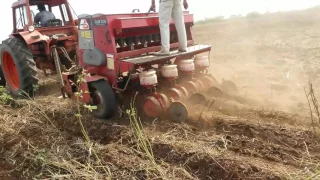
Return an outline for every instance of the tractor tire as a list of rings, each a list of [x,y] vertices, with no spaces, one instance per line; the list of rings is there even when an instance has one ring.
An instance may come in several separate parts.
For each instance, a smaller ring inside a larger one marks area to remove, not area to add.
[[[4,43],[0,46],[0,51],[1,69],[2,71],[10,91],[12,95],[17,96],[22,96],[26,95],[30,97],[34,95],[34,85],[38,84],[36,63],[34,62],[32,53],[23,41],[17,38],[10,38],[2,42]]]
[[[93,104],[91,104],[98,107],[92,111],[95,116],[99,119],[109,119],[115,115],[117,111],[117,109],[116,98],[112,88],[111,87],[108,83],[108,82],[104,80],[99,80],[101,81],[92,82],[89,84],[92,100],[93,98]]]
[[[0,86],[5,87],[6,85],[6,81],[1,67],[0,65]]]

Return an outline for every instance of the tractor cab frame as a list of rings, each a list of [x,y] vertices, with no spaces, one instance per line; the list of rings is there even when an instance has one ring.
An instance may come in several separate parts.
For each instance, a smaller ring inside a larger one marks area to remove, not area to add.
[[[52,58],[52,52],[51,47],[55,46],[62,47],[73,57],[75,58],[77,51],[78,32],[77,27],[77,20],[74,20],[73,15],[68,0],[18,0],[12,4],[13,22],[13,31],[9,38],[17,38],[23,42],[28,50],[32,52],[32,57],[36,64],[37,68],[43,70],[46,75],[46,70],[49,69],[55,72],[55,65]],[[37,6],[41,4],[45,5],[47,11],[51,12],[55,15],[55,19],[50,20],[45,27],[38,23],[34,22],[34,18],[39,11]],[[58,53],[62,54],[65,52],[60,52]]]
[[[25,31],[43,30],[48,28],[52,29],[52,27],[58,28],[67,27],[71,27],[75,26],[75,24],[68,2],[65,0],[20,0],[12,4],[13,22],[13,33]],[[47,10],[55,14],[56,19],[52,20],[47,27],[43,27],[39,24],[34,22],[34,18],[36,15],[38,10],[37,5],[44,4]]]
[[[46,70],[56,73],[60,68],[55,60],[55,56],[61,56],[60,61],[63,67],[69,69],[76,60],[77,56],[77,49],[78,35],[77,20],[74,20],[68,0],[18,0],[11,5],[13,16],[13,28],[12,32],[7,39],[3,40],[0,46],[0,59],[1,71],[0,73],[1,79],[5,79],[5,81],[0,81],[0,85],[8,85],[12,94],[19,97],[23,92],[29,95],[33,94],[34,87],[38,82],[37,69],[43,70],[44,74],[48,75]],[[34,22],[34,18],[38,12],[38,7],[39,3],[45,5],[47,11],[53,12],[56,18],[48,22],[45,27]]]

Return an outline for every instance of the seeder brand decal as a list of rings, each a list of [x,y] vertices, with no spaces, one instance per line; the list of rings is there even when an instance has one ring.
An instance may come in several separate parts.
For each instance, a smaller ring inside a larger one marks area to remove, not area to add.
[[[80,24],[79,28],[82,30],[89,30],[90,28],[90,26],[87,20],[86,19],[82,19],[80,20]]]
[[[91,39],[91,31],[81,31],[80,34],[81,32],[81,36],[82,38]]]
[[[114,58],[113,54],[106,54],[107,58],[107,66],[108,68],[113,70],[114,68]]]
[[[98,20],[94,20],[93,23],[95,26],[106,26],[108,24],[106,19],[96,19]]]

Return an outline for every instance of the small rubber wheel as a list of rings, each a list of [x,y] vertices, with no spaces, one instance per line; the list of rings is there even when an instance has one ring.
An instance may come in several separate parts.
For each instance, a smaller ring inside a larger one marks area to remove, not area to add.
[[[188,110],[184,104],[180,102],[173,102],[170,106],[168,110],[169,119],[174,122],[180,123],[185,122],[188,118]]]
[[[112,88],[111,87],[108,83],[108,82],[104,80],[99,80],[101,81],[91,82],[89,85],[93,102],[92,105],[94,105],[98,107],[92,111],[95,116],[100,119],[109,119],[114,116],[114,115],[117,111],[116,98]]]
[[[28,48],[26,44],[21,39],[15,38],[10,38],[5,40],[0,47],[0,53],[1,65],[2,71],[8,86],[11,92],[15,96],[24,96],[25,94],[29,96],[34,96],[34,86],[38,83],[36,63],[34,62],[32,52]]]

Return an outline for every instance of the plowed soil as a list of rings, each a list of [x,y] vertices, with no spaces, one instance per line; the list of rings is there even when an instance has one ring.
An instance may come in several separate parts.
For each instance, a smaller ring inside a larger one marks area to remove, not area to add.
[[[218,21],[210,21],[196,25],[194,30],[196,41],[202,44],[212,44],[211,61],[211,73],[221,82],[222,78],[234,81],[239,89],[239,93],[228,99],[216,99],[212,106],[201,106],[189,109],[191,116],[187,123],[177,124],[164,120],[143,121],[143,139],[149,141],[152,152],[146,152],[142,145],[144,141],[138,141],[126,113],[123,117],[115,117],[113,121],[105,121],[94,119],[92,115],[80,105],[73,101],[59,98],[59,84],[54,76],[41,79],[41,86],[34,100],[17,100],[11,104],[0,106],[0,179],[106,179],[110,177],[114,179],[271,179],[320,179],[320,126],[311,126],[308,102],[303,88],[308,88],[308,81],[312,80],[316,98],[320,94],[319,67],[320,17],[319,8],[297,12],[269,14],[256,17],[241,17]],[[81,110],[83,127],[76,116],[78,108]],[[83,134],[82,126],[87,133],[90,140],[86,140]],[[214,98],[208,97],[212,103]]]

